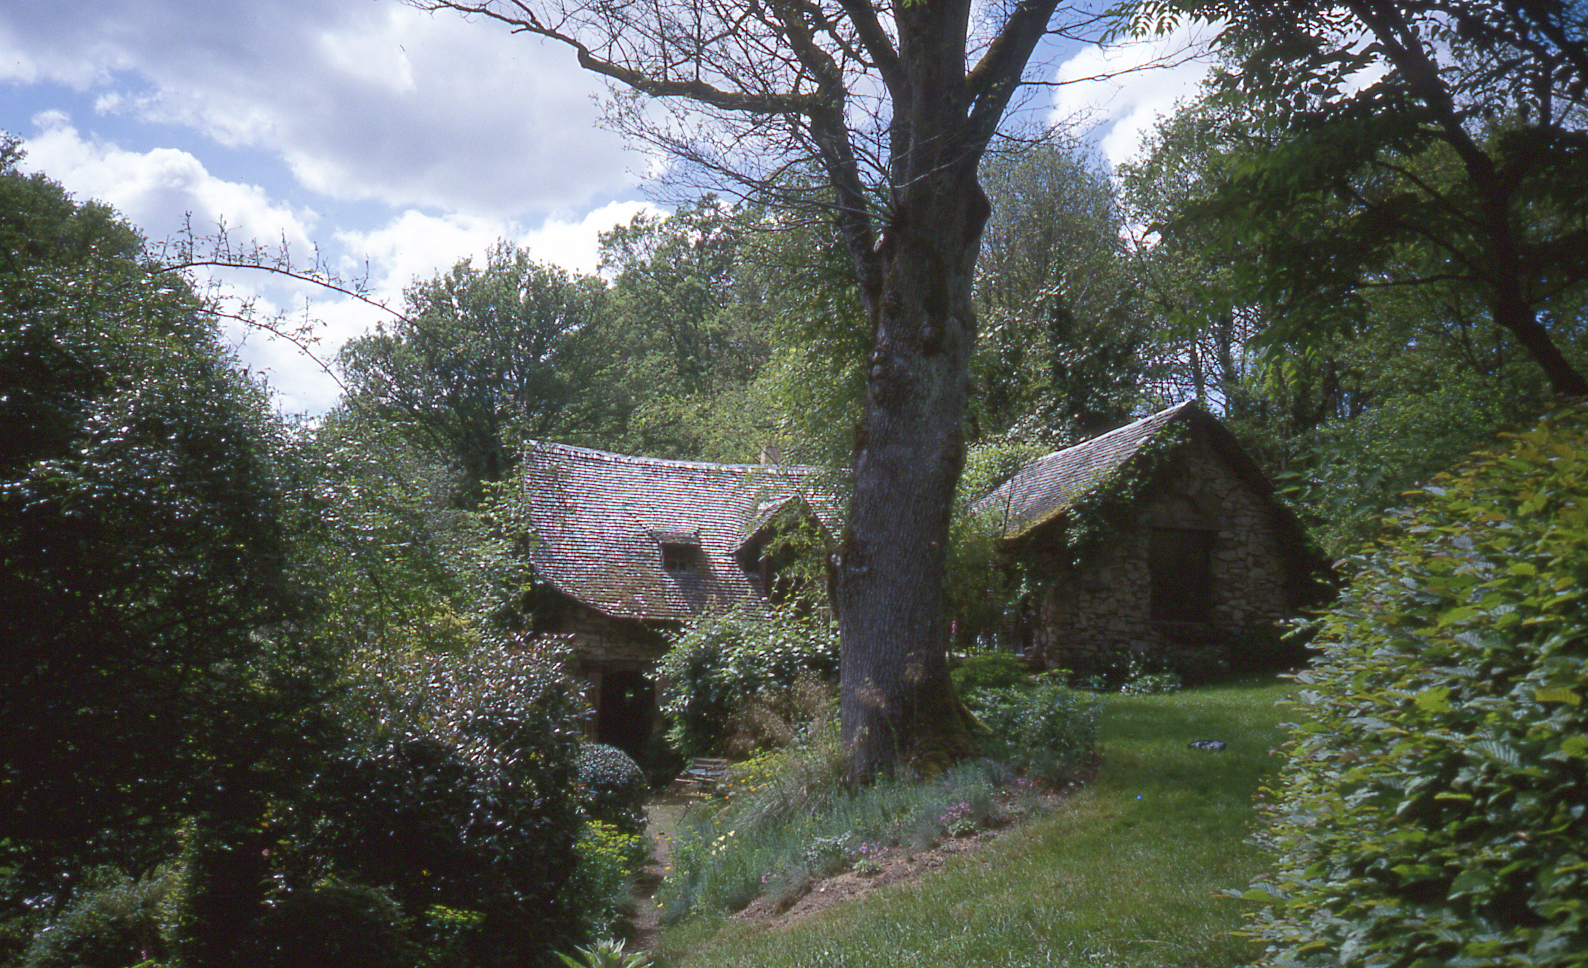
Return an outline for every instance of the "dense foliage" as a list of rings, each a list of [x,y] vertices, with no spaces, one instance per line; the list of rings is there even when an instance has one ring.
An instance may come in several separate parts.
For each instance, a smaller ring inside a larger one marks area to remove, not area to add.
[[[1095,752],[1100,707],[1092,696],[1072,689],[1053,678],[1045,677],[1036,683],[1003,689],[987,689],[967,694],[967,704],[987,731],[980,741],[985,755],[1035,779],[1054,782],[1071,777],[1090,762]]]
[[[1550,405],[1549,388],[1571,388],[1587,359],[1582,171],[1584,22],[1569,4],[1498,4],[1483,0],[1408,4],[1377,2],[1338,6],[1308,2],[1218,4],[1150,1],[1127,6],[1149,30],[1208,14],[1221,24],[1214,46],[1223,59],[1201,93],[1160,124],[1120,173],[1135,222],[1146,227],[1143,277],[1160,312],[1159,329],[1184,339],[1180,386],[1216,403],[1226,424],[1307,516],[1318,542],[1336,559],[1373,534],[1375,518],[1401,494],[1501,431],[1529,424]]]
[[[575,845],[583,824],[576,788],[580,717],[576,691],[561,675],[554,657],[498,648],[482,648],[466,654],[420,654],[404,660],[372,660],[347,709],[358,730],[349,745],[317,776],[307,801],[284,820],[288,878],[307,882],[328,874],[389,889],[404,915],[433,933],[436,926],[423,920],[436,908],[469,911],[484,916],[463,944],[472,965],[527,964],[555,943],[576,940],[577,915],[557,902],[576,860]]]
[[[668,737],[676,749],[685,756],[711,755],[722,747],[729,713],[766,689],[793,687],[803,672],[834,678],[838,664],[838,634],[821,616],[802,617],[785,609],[770,616],[744,611],[704,616],[679,631],[657,670],[664,683],[662,711],[673,720]]]
[[[352,402],[398,427],[408,440],[450,461],[462,477],[461,501],[475,503],[480,483],[503,480],[516,462],[516,435],[561,436],[588,434],[605,419],[597,402],[579,389],[589,376],[588,359],[578,351],[596,313],[602,286],[596,280],[572,278],[563,270],[532,261],[526,251],[499,244],[488,254],[484,268],[464,260],[447,273],[411,286],[405,294],[406,314],[390,326],[349,342],[338,356]]]
[[[334,669],[310,631],[317,605],[295,558],[291,530],[303,513],[293,438],[269,408],[266,394],[234,366],[190,286],[143,259],[141,239],[104,206],[75,203],[55,182],[15,171],[18,154],[9,140],[0,146],[0,547],[0,819],[0,868],[10,869],[18,895],[70,882],[86,862],[118,862],[140,869],[171,848],[173,831],[187,816],[247,824],[268,794],[297,782],[311,765],[321,726],[313,712]]]
[[[1447,314],[1474,303],[1491,324],[1527,353],[1559,393],[1588,393],[1580,362],[1564,345],[1577,336],[1588,279],[1583,153],[1588,24],[1575,4],[1449,0],[1416,3],[1364,0],[1345,7],[1308,0],[1231,4],[1184,0],[1133,3],[1139,22],[1157,27],[1187,17],[1221,22],[1216,44],[1227,60],[1214,85],[1217,98],[1236,115],[1246,151],[1222,172],[1217,187],[1186,209],[1189,219],[1219,224],[1223,243],[1246,256],[1229,264],[1244,297],[1267,307],[1269,335],[1304,345],[1362,326],[1376,292],[1404,290],[1429,294]]]
[[[950,673],[957,690],[964,692],[971,689],[1004,689],[1031,681],[1031,671],[1027,664],[1012,654],[997,652],[988,652],[968,656],[958,661]]]
[[[1265,903],[1252,930],[1268,942],[1270,964],[1422,966],[1455,964],[1582,965],[1588,956],[1588,867],[1581,847],[1588,838],[1588,612],[1588,412],[1578,405],[1423,488],[1413,506],[1391,517],[1384,539],[1364,553],[1357,579],[1322,621],[1322,654],[1314,668],[1297,676],[1308,718],[1296,729],[1264,839],[1277,864],[1246,896]]]
[[[623,834],[639,834],[646,822],[643,809],[648,790],[645,775],[634,761],[621,749],[603,743],[585,743],[580,747],[577,762],[577,781],[582,806],[590,819],[610,825]]]
[[[274,964],[530,965],[610,927],[616,883],[597,852],[575,849],[585,830],[574,765],[584,708],[551,657],[511,651],[476,622],[517,579],[453,498],[469,477],[417,443],[413,426],[391,428],[367,399],[352,402],[313,428],[272,414],[266,389],[249,378],[223,348],[210,307],[180,275],[146,258],[141,238],[103,205],[76,202],[46,177],[19,174],[14,140],[0,139],[0,738],[0,961],[33,964],[177,964],[195,968]]]

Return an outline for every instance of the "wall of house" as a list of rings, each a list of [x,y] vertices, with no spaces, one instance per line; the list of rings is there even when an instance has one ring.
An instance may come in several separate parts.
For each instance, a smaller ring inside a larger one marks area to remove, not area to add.
[[[659,722],[655,710],[659,701],[654,669],[668,648],[660,626],[635,620],[614,618],[570,599],[565,598],[542,609],[536,625],[537,633],[554,635],[570,645],[575,655],[570,672],[585,683],[587,699],[597,712],[590,726],[590,737],[623,748],[637,759]],[[652,692],[647,701],[637,701],[633,690],[642,679]]]
[[[1288,615],[1285,562],[1271,506],[1199,439],[1187,447],[1183,468],[1173,476],[1167,488],[1145,500],[1135,532],[1119,536],[1092,566],[1078,574],[1056,564],[1057,556],[1041,552],[1042,536],[1034,536],[1032,557],[1043,591],[1029,616],[1030,650],[1049,668],[1074,667],[1088,659],[1117,649],[1160,654],[1187,665],[1227,659],[1231,643],[1245,632],[1274,624]],[[1154,622],[1149,557],[1150,532],[1153,526],[1211,531],[1211,608],[1207,622]]]

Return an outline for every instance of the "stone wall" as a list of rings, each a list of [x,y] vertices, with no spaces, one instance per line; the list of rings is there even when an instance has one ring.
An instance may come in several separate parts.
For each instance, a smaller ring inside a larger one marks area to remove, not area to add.
[[[615,674],[638,673],[651,683],[653,708],[660,700],[659,687],[653,672],[668,649],[663,628],[657,624],[612,617],[570,599],[563,599],[553,608],[544,609],[544,620],[537,625],[537,631],[554,636],[572,647],[575,657],[569,672],[583,682],[585,698],[597,712],[589,726],[591,739],[603,735],[603,684],[606,678]]]
[[[1043,551],[1043,535],[1035,535],[1029,550],[1043,591],[1032,605],[1029,649],[1048,668],[1071,667],[1106,652],[1124,650],[1163,655],[1176,662],[1190,665],[1227,659],[1231,642],[1243,634],[1275,623],[1289,614],[1285,564],[1273,507],[1237,474],[1199,437],[1183,450],[1183,466],[1171,475],[1166,485],[1148,496],[1136,519],[1137,529],[1117,537],[1081,574],[1057,564],[1060,556]],[[1212,534],[1212,598],[1209,622],[1153,621],[1148,546],[1152,527],[1205,530]]]

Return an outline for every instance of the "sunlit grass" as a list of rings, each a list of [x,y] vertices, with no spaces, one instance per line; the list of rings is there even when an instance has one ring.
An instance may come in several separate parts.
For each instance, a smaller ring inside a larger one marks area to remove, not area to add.
[[[760,968],[883,966],[1059,965],[1217,967],[1243,964],[1255,953],[1247,942],[1228,936],[1240,923],[1240,903],[1222,895],[1224,889],[1245,887],[1262,859],[1246,842],[1254,819],[1253,794],[1278,761],[1268,753],[1279,741],[1283,684],[1246,683],[1193,690],[1166,696],[1107,696],[1102,735],[1103,764],[1098,778],[1056,814],[1034,822],[912,884],[897,885],[795,924],[751,927],[718,920],[687,923],[664,934],[656,950],[662,966],[756,966]],[[1204,738],[1229,743],[1223,753],[1189,749],[1186,744]]]

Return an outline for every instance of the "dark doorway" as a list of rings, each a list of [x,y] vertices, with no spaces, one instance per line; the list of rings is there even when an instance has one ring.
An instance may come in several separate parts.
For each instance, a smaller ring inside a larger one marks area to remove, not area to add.
[[[609,671],[602,675],[597,714],[597,740],[618,747],[638,761],[650,735],[656,711],[652,683],[638,670]]]
[[[1151,588],[1151,618],[1156,621],[1206,623],[1212,618],[1213,590],[1211,562],[1214,532],[1198,530],[1154,528],[1150,534],[1149,565]]]

